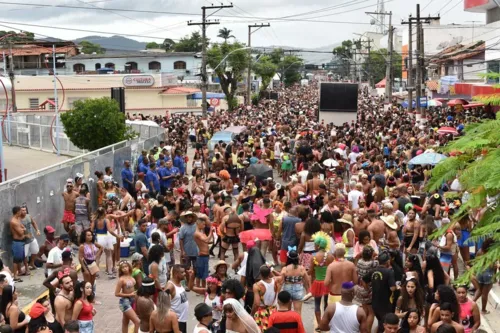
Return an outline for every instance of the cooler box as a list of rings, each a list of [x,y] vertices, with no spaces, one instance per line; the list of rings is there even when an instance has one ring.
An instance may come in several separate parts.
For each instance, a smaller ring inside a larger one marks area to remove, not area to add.
[[[130,245],[131,239],[129,238],[125,239],[120,243],[120,257],[125,258],[130,256]]]

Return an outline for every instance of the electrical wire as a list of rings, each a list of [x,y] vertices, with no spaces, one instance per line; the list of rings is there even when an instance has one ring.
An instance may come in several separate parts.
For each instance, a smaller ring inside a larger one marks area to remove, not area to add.
[[[449,1],[444,4],[446,5],[444,5],[437,11],[435,15],[439,14],[442,10],[450,4],[453,0],[449,0]],[[461,1],[463,0],[458,0]]]
[[[430,0],[422,9],[422,11],[426,9],[434,0]]]

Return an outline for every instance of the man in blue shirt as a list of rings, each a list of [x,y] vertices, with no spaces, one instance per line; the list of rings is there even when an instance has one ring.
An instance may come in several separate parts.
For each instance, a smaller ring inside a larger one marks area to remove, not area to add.
[[[151,196],[155,198],[156,194],[160,192],[160,185],[159,178],[158,174],[156,170],[156,165],[155,163],[151,163],[148,171],[146,175],[146,185],[149,191]]]
[[[178,169],[177,168],[172,166],[172,160],[168,160],[165,164],[166,165],[161,175],[160,175],[163,182],[163,187],[164,185],[165,189],[170,189],[172,186],[173,181],[176,176],[180,174]]]
[[[181,175],[184,175],[185,173],[185,161],[183,157],[181,156],[181,152],[180,150],[176,150],[175,153],[175,157],[173,163],[173,164],[179,171]]]
[[[132,170],[131,172],[130,164],[130,160],[129,162],[128,160],[124,162],[124,167],[121,172],[121,176],[123,183],[123,187],[131,194],[133,194],[134,188],[134,176]]]
[[[142,163],[140,163],[138,167],[138,171],[144,173],[146,175],[149,169],[149,160],[147,156],[145,158],[144,156]]]
[[[146,235],[147,225],[147,221],[144,219],[140,219],[138,222],[138,228],[136,232],[134,238],[135,248],[135,252],[143,255],[142,259],[143,263],[143,270],[146,275],[149,275],[148,254],[149,245],[148,240]]]
[[[198,247],[194,239],[194,234],[197,229],[195,222],[197,217],[192,211],[187,211],[181,214],[181,219],[184,223],[180,229],[179,234],[179,241],[181,253],[181,261],[188,269],[191,267],[195,268],[195,264],[198,254]]]
[[[139,171],[139,167],[143,162],[145,157],[146,159],[147,157],[147,151],[143,150],[141,153],[141,156],[139,156],[137,165],[137,171]]]

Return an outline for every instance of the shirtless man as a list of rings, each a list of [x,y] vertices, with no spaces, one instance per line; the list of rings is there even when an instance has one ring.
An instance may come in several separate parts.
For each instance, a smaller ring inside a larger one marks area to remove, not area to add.
[[[13,269],[13,278],[15,282],[23,282],[17,275],[21,275],[21,268],[24,262],[25,256],[25,228],[21,221],[21,207],[15,206],[12,210],[13,215],[10,221],[10,229],[12,236],[12,245]],[[28,272],[25,273],[29,274]]]
[[[393,215],[388,215],[390,216],[382,216],[381,218],[384,222],[386,226],[385,231],[385,239],[388,246],[392,249],[399,249],[400,245],[400,241],[397,232],[398,226]]]
[[[55,310],[55,316],[57,321],[63,326],[68,321],[72,319],[73,301],[74,296],[73,289],[73,281],[70,276],[69,270],[65,271],[59,272],[59,283],[61,290],[57,295],[54,302]]]
[[[367,228],[367,229],[370,233],[371,237],[374,241],[378,243],[380,239],[384,237],[386,227],[385,226],[384,222],[377,218],[374,211],[368,210],[368,219],[371,221]]]
[[[68,179],[66,185],[66,191],[62,193],[64,200],[64,212],[62,222],[64,224],[64,228],[67,232],[71,234],[70,230],[73,230],[75,221],[75,213],[76,199],[80,195],[73,190],[74,185],[72,179]]]
[[[356,219],[354,219],[354,223],[353,226],[356,237],[359,236],[359,232],[362,230],[367,230],[370,224],[370,222],[367,218],[367,214],[365,209],[364,208],[360,208],[358,212],[358,215]]]
[[[306,184],[306,193],[312,196],[314,195],[318,195],[319,191],[319,186],[325,182],[319,178],[319,174],[315,168],[314,167],[311,171],[313,175],[313,179],[307,181]]]
[[[447,324],[454,327],[456,332],[459,333],[464,333],[464,327],[460,324],[452,320],[454,314],[452,310],[452,307],[450,303],[445,302],[440,305],[440,317],[441,321],[434,323],[431,328],[431,333],[436,333],[439,327],[444,324]]]
[[[197,287],[200,287],[200,281],[202,289],[206,287],[206,281],[205,281],[209,274],[209,245],[213,240],[213,233],[211,227],[208,236],[205,234],[206,220],[198,217],[196,224],[197,228],[195,232],[193,237],[198,247],[199,251],[198,256],[196,260],[196,268],[195,272],[196,282],[195,282]]]
[[[327,269],[326,276],[324,282],[325,286],[328,288],[330,295],[329,294],[328,304],[339,302],[341,299],[341,287],[343,283],[348,282],[356,282],[358,278],[356,266],[351,262],[345,259],[345,245],[341,243],[337,243],[335,247],[335,261],[330,264]]]
[[[233,210],[230,206],[225,206],[223,210],[225,215],[222,219],[222,222],[219,227],[222,239],[221,244],[221,254],[220,256],[221,260],[224,260],[226,251],[228,250],[231,245],[234,257],[234,260],[237,260],[239,253],[239,249],[238,245],[240,241],[238,236],[240,232],[244,230],[244,226],[243,222]]]

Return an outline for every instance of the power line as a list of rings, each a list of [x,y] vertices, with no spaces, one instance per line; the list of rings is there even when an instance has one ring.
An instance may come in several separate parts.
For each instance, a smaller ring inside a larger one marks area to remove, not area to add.
[[[435,15],[439,14],[441,11],[442,10],[450,4],[453,0],[449,0],[448,2],[437,11]]]
[[[422,10],[424,10],[435,0],[431,0],[427,3],[428,4],[424,6]]]

